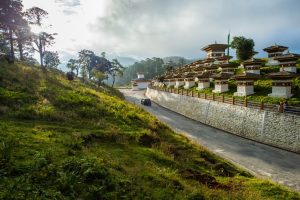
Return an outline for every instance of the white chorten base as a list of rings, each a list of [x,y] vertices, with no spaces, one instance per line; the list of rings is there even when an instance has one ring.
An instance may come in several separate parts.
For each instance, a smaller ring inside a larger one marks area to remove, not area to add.
[[[176,81],[175,86],[173,87],[178,88],[179,88],[179,87],[184,85],[186,83],[183,81]]]
[[[188,89],[194,86],[195,85],[195,81],[186,81],[184,87],[184,89]]]
[[[234,96],[246,96],[254,94],[254,86],[237,86],[237,92],[234,93]]]
[[[209,88],[210,87],[210,83],[208,82],[198,82],[198,85],[197,90],[202,90],[206,88]]]
[[[246,72],[251,73],[257,74],[260,75],[260,70],[246,70]]]
[[[284,67],[284,71],[288,72],[297,73],[297,68],[294,66],[290,66],[292,67]],[[283,71],[282,67],[281,69],[280,67],[280,71]]]
[[[274,58],[269,58],[268,63],[267,61],[266,66],[276,66],[280,64],[280,62],[276,60],[272,59]]]
[[[291,86],[285,87],[287,86],[272,86],[272,93],[267,95],[271,97],[285,98],[289,98],[293,96],[293,94],[291,92]]]
[[[215,85],[215,89],[211,92],[216,93],[221,93],[226,92],[230,89],[228,89],[228,84],[225,84],[221,85]]]
[[[168,82],[167,85],[168,89],[169,88],[175,85],[175,82]]]

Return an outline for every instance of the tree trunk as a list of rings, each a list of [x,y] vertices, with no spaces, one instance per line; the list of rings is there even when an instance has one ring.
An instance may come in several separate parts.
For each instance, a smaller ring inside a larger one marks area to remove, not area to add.
[[[12,62],[14,62],[15,58],[14,52],[13,41],[13,33],[11,28],[9,28],[9,33],[10,47],[10,51]]]
[[[44,67],[43,62],[43,57],[42,52],[38,52],[40,53],[40,61],[41,67]]]
[[[115,76],[113,74],[112,78],[113,76],[113,80],[112,87],[114,87],[115,81]]]
[[[39,45],[38,49],[39,47],[40,61],[41,67],[44,67],[43,62],[43,48],[41,38],[41,36],[39,36]]]
[[[91,70],[88,70],[88,79],[91,80]]]
[[[24,61],[22,60],[24,60],[23,51],[23,46],[22,42],[18,41],[18,47],[20,56],[20,60]]]
[[[76,71],[76,76],[78,77],[79,72],[79,68],[77,68]]]

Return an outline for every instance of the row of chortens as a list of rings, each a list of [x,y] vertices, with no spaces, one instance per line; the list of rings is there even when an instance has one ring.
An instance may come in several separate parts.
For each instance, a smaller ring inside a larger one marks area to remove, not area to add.
[[[213,93],[221,93],[229,91],[228,84],[228,80],[232,79],[236,80],[237,86],[237,91],[233,94],[236,96],[246,96],[254,94],[254,81],[263,77],[272,79],[272,93],[268,95],[272,97],[289,98],[293,96],[291,92],[292,83],[292,79],[298,76],[296,65],[297,61],[300,57],[300,54],[296,54],[288,52],[288,47],[279,45],[275,45],[262,49],[268,53],[268,60],[256,58],[253,57],[258,52],[253,52],[252,58],[244,61],[240,65],[234,62],[230,62],[231,56],[225,54],[225,50],[230,46],[226,44],[219,44],[215,43],[206,46],[201,49],[207,53],[207,56],[205,59],[198,60],[179,68],[170,71],[160,76],[154,78],[152,81],[153,86],[165,87],[169,87],[189,89],[197,84],[197,90],[202,90],[210,87],[210,82],[215,81]],[[263,65],[270,66],[280,66],[280,71],[262,76],[260,70]],[[244,68],[244,73],[242,74],[234,75],[234,71],[238,68]]]

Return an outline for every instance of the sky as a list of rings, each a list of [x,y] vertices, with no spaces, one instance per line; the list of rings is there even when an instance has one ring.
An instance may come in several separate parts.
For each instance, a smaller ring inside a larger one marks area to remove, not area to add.
[[[64,62],[72,57],[76,57],[78,52],[82,49],[89,49],[100,55],[104,51],[111,55],[137,58],[142,59],[149,57],[182,56],[188,58],[202,58],[206,55],[200,50],[203,46],[213,43],[226,43],[228,32],[232,36],[242,36],[253,39],[255,43],[255,50],[259,52],[258,57],[267,57],[266,53],[262,49],[275,43],[289,47],[290,52],[300,53],[300,28],[299,24],[300,18],[300,0],[173,0],[38,0],[23,0],[24,9],[36,6],[46,10],[49,14],[44,24],[51,24],[52,28],[46,31],[58,33],[55,44],[51,49],[59,52],[61,60]]]

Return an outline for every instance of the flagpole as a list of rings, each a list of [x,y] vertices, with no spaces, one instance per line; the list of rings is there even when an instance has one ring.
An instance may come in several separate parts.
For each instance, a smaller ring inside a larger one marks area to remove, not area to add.
[[[228,45],[227,53],[227,56],[229,56],[229,52],[230,40],[230,32],[229,30],[228,36],[227,40],[228,39],[227,43]]]

